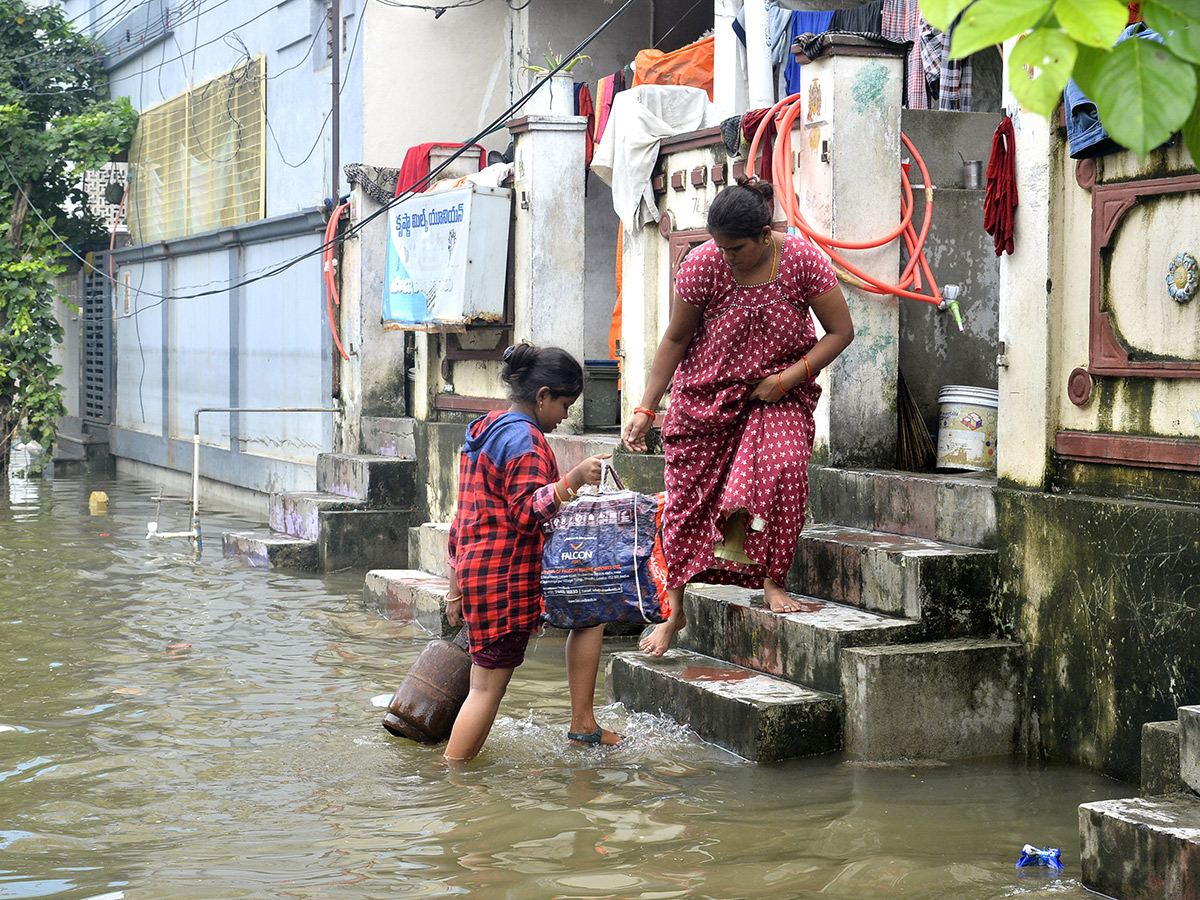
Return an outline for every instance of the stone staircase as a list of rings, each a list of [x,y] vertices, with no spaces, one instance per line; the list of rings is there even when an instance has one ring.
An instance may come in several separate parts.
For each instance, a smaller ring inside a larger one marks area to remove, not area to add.
[[[106,426],[84,421],[73,417],[64,417],[59,422],[59,427],[52,453],[55,476],[80,475],[93,475],[110,476],[115,474],[115,461],[110,451],[108,443]]]
[[[688,626],[661,660],[637,652],[613,654],[608,665],[608,695],[630,708],[666,714],[692,727],[702,737],[752,760],[763,761],[842,750],[861,760],[952,759],[1011,754],[1015,748],[1019,696],[1019,645],[995,637],[990,608],[996,572],[993,478],[811,469],[810,517],[786,587],[803,601],[803,611],[784,615],[771,614],[763,605],[761,590],[693,584],[684,596]]]
[[[408,529],[421,521],[418,465],[412,440],[411,422],[399,419],[364,419],[361,454],[330,453],[317,456],[316,492],[283,492],[271,494],[269,505],[269,532],[231,532],[223,534],[223,549],[225,556],[241,556],[257,567],[327,572],[345,568],[408,564]]]
[[[1087,888],[1121,900],[1184,900],[1200,896],[1200,706],[1179,707],[1176,721],[1149,723],[1143,726],[1141,754],[1141,796],[1086,804],[1079,806],[1082,882]]]

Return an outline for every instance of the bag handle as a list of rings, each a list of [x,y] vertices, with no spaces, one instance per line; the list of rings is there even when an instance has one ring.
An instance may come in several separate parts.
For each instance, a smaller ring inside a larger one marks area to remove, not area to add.
[[[611,478],[616,490],[621,491],[626,489],[624,484],[617,472],[611,466],[608,459],[601,459],[601,473],[598,485],[598,492],[601,493],[605,492],[605,485],[606,479]]]

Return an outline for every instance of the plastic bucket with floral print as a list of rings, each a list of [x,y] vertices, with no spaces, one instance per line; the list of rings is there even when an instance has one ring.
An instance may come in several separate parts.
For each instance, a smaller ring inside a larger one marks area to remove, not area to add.
[[[946,385],[940,390],[938,398],[940,412],[937,445],[937,468],[942,469],[977,471],[996,471],[996,430],[998,399],[998,391],[994,389],[957,385]]]

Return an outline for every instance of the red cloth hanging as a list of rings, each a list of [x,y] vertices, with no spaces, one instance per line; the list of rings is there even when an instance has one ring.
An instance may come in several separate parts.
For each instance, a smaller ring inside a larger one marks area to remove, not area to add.
[[[995,253],[998,257],[1005,252],[1012,254],[1014,250],[1015,209],[1018,203],[1015,167],[1014,131],[1011,118],[1005,115],[997,128],[993,138],[991,154],[987,168],[984,207],[984,229],[994,240]]]
[[[460,143],[429,142],[413,146],[407,151],[399,173],[395,195],[398,197],[409,191],[417,193],[426,191],[431,185],[428,181],[415,188],[429,173],[429,157],[431,150],[439,147],[456,149],[466,145]],[[482,170],[486,165],[486,149],[475,143],[472,147],[478,147],[479,153],[478,169]]]
[[[776,121],[773,116],[763,133],[763,138],[760,144],[760,158],[758,176],[763,181],[772,182],[772,164],[774,153],[774,144],[777,131]],[[770,108],[765,108],[747,112],[742,119],[742,128],[744,137],[748,141],[753,141],[756,130],[764,117],[770,112]],[[753,171],[746,173],[753,175]]]
[[[594,102],[588,83],[578,82],[574,84],[575,96],[575,114],[586,118],[585,168],[590,169],[595,147],[595,127],[596,123]]]

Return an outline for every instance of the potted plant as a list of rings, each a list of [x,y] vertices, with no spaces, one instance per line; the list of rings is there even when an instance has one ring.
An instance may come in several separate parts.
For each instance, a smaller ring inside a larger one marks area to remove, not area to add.
[[[563,64],[562,54],[555,54],[552,48],[543,56],[547,65],[526,65],[521,68],[529,72],[534,83],[554,71],[549,80],[529,101],[529,113],[537,115],[574,116],[574,83],[570,72],[578,63],[589,58],[587,55],[578,55]]]

